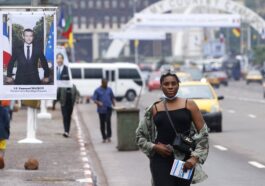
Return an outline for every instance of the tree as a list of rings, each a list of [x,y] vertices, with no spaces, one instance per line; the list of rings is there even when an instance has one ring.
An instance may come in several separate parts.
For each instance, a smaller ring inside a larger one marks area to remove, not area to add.
[[[43,18],[44,17],[40,18],[39,22],[38,20],[37,22],[33,29],[34,33],[34,41],[36,44],[37,42],[39,46],[43,48],[44,44],[44,37],[43,39],[44,33],[44,22]]]
[[[258,65],[262,65],[263,63],[264,61],[265,63],[265,51],[264,53],[265,49],[265,45],[260,45],[254,48],[254,59],[253,63]]]
[[[12,27],[12,49],[13,49],[23,44],[23,40],[22,36],[24,28],[22,25],[18,24],[13,24]]]

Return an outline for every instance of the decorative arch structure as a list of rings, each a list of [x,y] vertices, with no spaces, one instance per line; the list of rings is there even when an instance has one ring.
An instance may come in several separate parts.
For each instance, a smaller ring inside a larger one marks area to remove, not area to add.
[[[238,3],[231,0],[162,0],[158,2],[151,5],[140,12],[139,13],[157,14],[161,14],[166,12],[173,11],[176,9],[186,9],[190,7],[205,7],[211,9],[220,10],[228,13],[237,14],[241,16],[242,21],[250,25],[259,33],[264,37],[265,35],[265,20],[256,13],[250,9]],[[113,40],[106,54],[106,58],[114,58],[119,56],[121,52],[127,41],[123,40]],[[135,24],[135,19],[133,18],[125,25],[125,29],[131,25],[131,24]]]

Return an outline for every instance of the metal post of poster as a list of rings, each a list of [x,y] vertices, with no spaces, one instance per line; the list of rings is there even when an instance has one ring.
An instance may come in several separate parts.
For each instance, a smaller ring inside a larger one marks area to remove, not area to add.
[[[51,114],[47,112],[47,108],[46,105],[47,101],[45,100],[41,100],[40,109],[40,113],[38,113],[37,118],[42,119],[52,119],[52,115]]]
[[[28,106],[27,111],[27,135],[25,139],[18,141],[18,143],[40,143],[38,144],[42,143],[42,141],[37,139],[36,137],[37,123],[37,116],[36,118],[37,113],[37,109],[33,107]],[[36,102],[35,100],[34,102]]]

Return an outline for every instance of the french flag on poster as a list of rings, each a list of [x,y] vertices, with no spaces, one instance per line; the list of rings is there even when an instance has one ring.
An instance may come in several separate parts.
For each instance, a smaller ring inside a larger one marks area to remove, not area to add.
[[[9,62],[11,58],[11,47],[10,36],[9,27],[7,23],[7,21],[3,21],[3,61],[4,69],[7,68]]]

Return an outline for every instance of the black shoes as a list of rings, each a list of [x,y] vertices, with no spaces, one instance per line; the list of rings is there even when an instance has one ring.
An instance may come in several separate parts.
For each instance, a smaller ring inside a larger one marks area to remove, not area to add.
[[[64,134],[63,132],[63,137],[68,138],[69,137],[69,133],[65,132]]]

